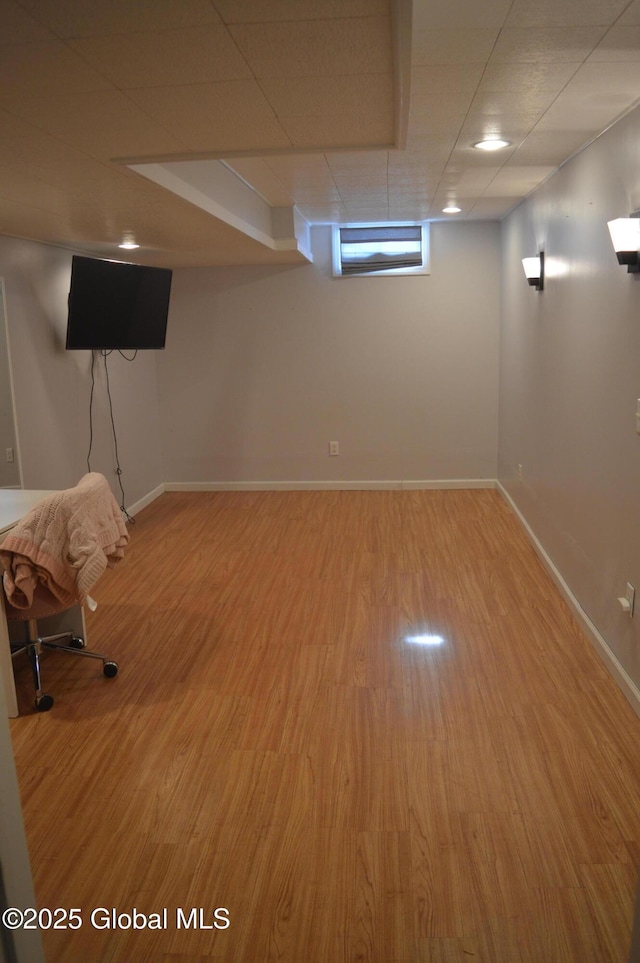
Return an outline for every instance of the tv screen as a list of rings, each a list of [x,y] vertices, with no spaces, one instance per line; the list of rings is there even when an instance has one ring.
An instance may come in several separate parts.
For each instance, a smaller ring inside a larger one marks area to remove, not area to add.
[[[66,345],[66,349],[160,349],[165,347],[166,330],[172,274],[171,270],[73,255]]]

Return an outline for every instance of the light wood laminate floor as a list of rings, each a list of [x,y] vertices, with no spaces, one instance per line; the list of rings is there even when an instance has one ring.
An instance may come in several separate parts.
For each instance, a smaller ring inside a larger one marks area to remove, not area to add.
[[[627,958],[640,846],[640,722],[610,678],[497,491],[478,491],[164,494],[138,516],[126,560],[95,587],[100,608],[88,618],[92,647],[105,649],[122,666],[116,680],[103,679],[99,664],[52,653],[45,656],[46,687],[57,701],[50,713],[31,713],[28,671],[18,671],[19,696],[26,713],[11,724],[39,906],[82,909],[82,928],[42,933],[49,963],[170,963],[286,961],[290,963],[624,963]],[[91,910],[99,908],[167,914],[167,929],[98,929],[90,923]],[[201,909],[209,927],[219,906],[229,910],[228,929],[178,928],[177,910]],[[443,638],[439,646],[408,641],[427,634]]]

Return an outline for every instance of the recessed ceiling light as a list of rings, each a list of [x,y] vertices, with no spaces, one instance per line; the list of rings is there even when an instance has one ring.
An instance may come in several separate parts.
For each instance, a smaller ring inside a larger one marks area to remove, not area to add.
[[[456,214],[461,212],[461,208],[454,205],[449,205],[443,209],[443,213],[452,214]]]
[[[126,239],[119,244],[119,248],[127,250],[131,250],[139,248],[139,244],[131,239]]]
[[[486,151],[495,151],[509,146],[511,142],[496,138],[491,138],[475,143],[473,146],[478,149]]]

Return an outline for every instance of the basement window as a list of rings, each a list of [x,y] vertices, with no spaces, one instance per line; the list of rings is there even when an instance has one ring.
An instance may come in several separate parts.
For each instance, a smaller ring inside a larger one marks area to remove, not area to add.
[[[333,274],[338,277],[397,276],[429,273],[429,241],[428,224],[408,224],[366,225],[339,225],[333,228]]]

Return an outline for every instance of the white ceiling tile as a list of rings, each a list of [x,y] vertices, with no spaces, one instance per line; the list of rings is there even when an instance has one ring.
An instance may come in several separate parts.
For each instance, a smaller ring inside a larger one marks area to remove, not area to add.
[[[297,200],[309,193],[320,191],[329,194],[335,190],[335,183],[323,154],[301,156],[277,156],[265,158],[265,163],[282,186],[287,191]]]
[[[388,156],[388,166],[390,174],[396,172],[411,177],[415,173],[424,169],[424,151],[407,151],[391,150]]]
[[[387,194],[386,190],[375,191],[367,188],[350,191],[345,191],[341,192],[341,198],[343,202],[347,207],[364,206],[373,206],[387,203]]]
[[[75,37],[110,34],[119,35],[130,32],[176,28],[217,23],[221,20],[209,0],[161,0],[90,0],[21,0],[21,5],[35,15],[58,36],[66,39]]]
[[[431,206],[430,202],[416,202],[415,204],[409,205],[397,205],[389,203],[388,216],[391,221],[423,221],[428,219]]]
[[[579,63],[574,62],[564,63],[500,63],[492,62],[487,65],[478,88],[478,95],[492,92],[545,91],[557,94],[569,81],[579,67]]]
[[[54,182],[61,187],[61,194],[80,200],[84,206],[99,204],[101,210],[107,211],[115,205],[123,205],[132,210],[148,196],[155,195],[157,201],[159,188],[125,168],[103,165],[86,157],[86,163],[78,163],[63,169],[58,168],[55,173],[51,170],[42,172],[43,179],[54,178]]]
[[[613,94],[620,94],[625,106],[637,100],[640,89],[640,64],[638,60],[610,63],[602,63],[590,60],[577,71],[570,84],[566,88],[567,93],[580,91],[589,96],[591,102],[596,103],[600,97],[606,98]]]
[[[521,143],[515,152],[510,163],[514,163],[532,166],[539,165],[552,165],[556,167],[578,150],[584,143],[584,136],[582,132],[559,130],[543,130],[536,127]]]
[[[606,63],[590,61],[583,65],[566,88],[567,93],[579,90],[597,97],[600,93],[605,97],[610,94],[622,94],[629,98],[629,101],[637,99],[640,86],[640,64],[635,61]]]
[[[451,143],[447,142],[446,147],[438,148],[438,145],[432,145],[432,150],[427,152],[423,151],[389,152],[389,174],[390,178],[395,176],[412,178],[423,175],[429,166],[428,162],[440,157],[447,158],[451,152]]]
[[[324,169],[328,170],[328,164],[326,155],[322,152],[296,152],[275,154],[266,158],[266,163],[275,171],[283,175],[289,173],[293,175],[306,171],[316,171],[320,169]]]
[[[347,218],[346,208],[342,202],[333,202],[329,204],[316,205],[303,203],[298,206],[303,216],[311,223],[319,223],[344,222]]]
[[[633,0],[628,6],[617,22],[620,25],[640,25],[640,0]]]
[[[390,185],[389,192],[389,200],[400,203],[409,203],[413,201],[428,202],[436,193],[440,185],[440,177],[436,176],[431,179],[426,177],[422,183],[422,190],[419,183],[415,186],[413,190],[405,190],[401,187],[397,189],[394,185]]]
[[[389,151],[366,151],[330,153],[326,156],[327,163],[333,174],[344,172],[371,170],[375,172],[381,168],[387,168],[389,164]]]
[[[393,128],[394,94],[392,78],[389,74],[379,74],[350,77],[347,83],[343,77],[299,77],[293,85],[290,78],[266,79],[259,85],[277,117],[330,118],[343,118],[352,117],[354,122],[358,124],[358,115],[366,110],[370,116],[375,111],[384,115],[388,130],[387,139],[391,139]]]
[[[521,197],[529,193],[553,172],[553,166],[546,166],[524,167],[516,166],[512,167],[507,165],[498,172],[485,191],[486,195]]]
[[[434,194],[437,188],[437,184],[434,184],[429,190],[426,186],[421,189],[416,185],[404,187],[390,187],[389,192],[389,200],[393,199],[395,203],[408,203],[412,200],[423,202],[428,201]]]
[[[352,221],[356,222],[385,222],[389,219],[388,206],[386,203],[379,206],[375,205],[345,205],[347,217]]]
[[[37,177],[49,183],[60,182],[62,192],[79,178],[86,181],[101,165],[97,165],[95,161],[40,129],[5,111],[0,111],[0,125],[3,133],[0,139],[0,164],[5,170],[9,168],[19,171],[27,170]]]
[[[456,29],[461,23],[470,28],[494,28],[498,29],[502,26],[512,4],[512,0],[493,0],[489,2],[478,3],[477,0],[449,0],[445,3],[434,0],[413,0],[413,24],[415,30],[430,29]]]
[[[483,192],[487,187],[496,177],[500,171],[500,167],[495,165],[484,168],[469,168],[459,173],[455,181],[455,187],[461,196],[472,196]],[[449,180],[449,186],[452,186],[453,182]]]
[[[65,203],[57,186],[38,177],[24,167],[4,166],[0,161],[0,198],[4,198],[33,207],[52,211],[61,206],[61,201]],[[66,206],[70,202],[66,198]]]
[[[611,62],[635,60],[640,60],[640,24],[636,25],[617,25],[610,29],[606,35],[589,57],[588,62]]]
[[[386,170],[381,170],[378,176],[374,177],[371,173],[364,173],[358,174],[354,172],[349,174],[342,174],[335,177],[336,186],[342,197],[355,194],[362,195],[368,192],[374,192],[378,194],[382,192],[386,193],[388,188]]]
[[[71,241],[78,240],[68,216],[63,217],[51,211],[0,194],[0,222],[3,234],[32,239],[37,239],[45,242],[58,243],[65,240]]]
[[[295,4],[288,0],[271,0],[267,3],[262,0],[215,0],[216,8],[226,23],[252,23],[307,20],[324,20],[340,18],[350,18],[372,16],[388,16],[390,12],[390,0],[295,0]]]
[[[594,62],[583,65],[566,88],[541,119],[537,129],[544,130],[556,130],[581,131],[596,133],[603,129],[610,121],[636,102],[640,85],[640,61],[607,64]]]
[[[413,37],[412,50],[412,62],[414,66],[427,65],[448,65],[476,63],[485,63],[490,55],[498,36],[498,29],[480,29],[457,28],[444,30],[425,29],[416,31]]]
[[[470,218],[476,217],[484,219],[500,219],[507,215],[516,205],[519,200],[512,197],[483,197],[474,200],[473,204],[469,213]]]
[[[584,61],[606,33],[606,27],[589,26],[579,27],[555,27],[523,29],[503,29],[489,60],[489,64],[506,63],[563,63]]]
[[[510,118],[511,124],[519,118],[524,121],[524,125],[529,126],[552,104],[559,92],[530,88],[523,91],[495,92],[479,92],[474,99],[469,112],[469,118],[487,117]]]
[[[2,47],[2,55],[0,59],[0,105],[30,98],[82,91],[111,89],[113,85],[85,62],[80,56],[59,42],[10,45]]]
[[[441,177],[441,184],[448,186],[457,185],[459,179],[466,169],[460,162],[460,152],[458,152],[453,156],[455,157],[443,171]],[[494,169],[498,167],[498,165],[494,165]]]
[[[322,203],[333,204],[342,202],[342,197],[337,187],[317,188],[310,186],[296,188],[295,196],[295,204],[301,204],[318,206]]]
[[[333,116],[327,115],[311,115],[283,116],[279,118],[281,126],[293,145],[298,149],[382,146],[391,145],[394,137],[393,114],[391,107],[385,112],[374,103],[362,106],[359,112],[336,110]]]
[[[114,84],[122,88],[158,86],[211,82],[250,78],[251,71],[223,25],[203,25],[175,30],[133,33],[122,36],[103,36],[79,39],[69,42],[72,47]]]
[[[392,73],[391,21],[386,16],[343,20],[307,21],[259,24],[234,25],[229,28],[236,43],[257,78],[301,77],[388,73]]]
[[[132,194],[138,192],[158,191],[150,182],[142,182],[131,173],[122,168],[99,163],[92,158],[39,129],[6,112],[0,112],[0,123],[3,135],[0,139],[0,163],[4,168],[11,167],[17,170],[28,170],[35,177],[57,186],[63,197],[75,196],[82,191],[98,191],[111,197],[113,184],[117,184],[118,194],[128,190]]]
[[[105,160],[118,156],[157,155],[178,152],[185,149],[186,145],[149,116],[118,90],[108,90],[44,97],[18,103],[14,110],[20,117],[50,134],[92,155]]]
[[[584,96],[575,92],[572,96],[564,95],[547,111],[536,126],[536,132],[570,132],[574,134],[580,134],[583,143],[588,141],[607,125],[607,118],[611,118],[611,111],[609,105],[592,106],[587,109]]]
[[[429,91],[415,98],[409,114],[410,126],[410,138],[418,135],[425,129],[431,139],[442,136],[450,138],[459,130],[467,115],[470,107],[473,102],[473,92],[446,93],[436,94]]]
[[[2,19],[2,29],[0,33],[0,46],[17,43],[24,43],[56,40],[55,35],[43,24],[39,22],[28,13],[14,0],[3,0],[0,4],[0,15]]]
[[[468,64],[437,64],[412,67],[411,82],[413,95],[419,98],[423,92],[434,95],[444,93],[474,92],[483,76],[484,65],[480,63],[470,63]]]
[[[128,96],[160,124],[164,125],[192,151],[213,153],[288,147],[290,143],[255,81],[235,81],[226,83],[190,85],[171,87],[143,88],[127,91]]]
[[[544,26],[610,25],[618,18],[628,4],[628,0],[561,0],[536,0],[535,4],[527,0],[514,0],[505,23],[506,27],[529,28]]]

